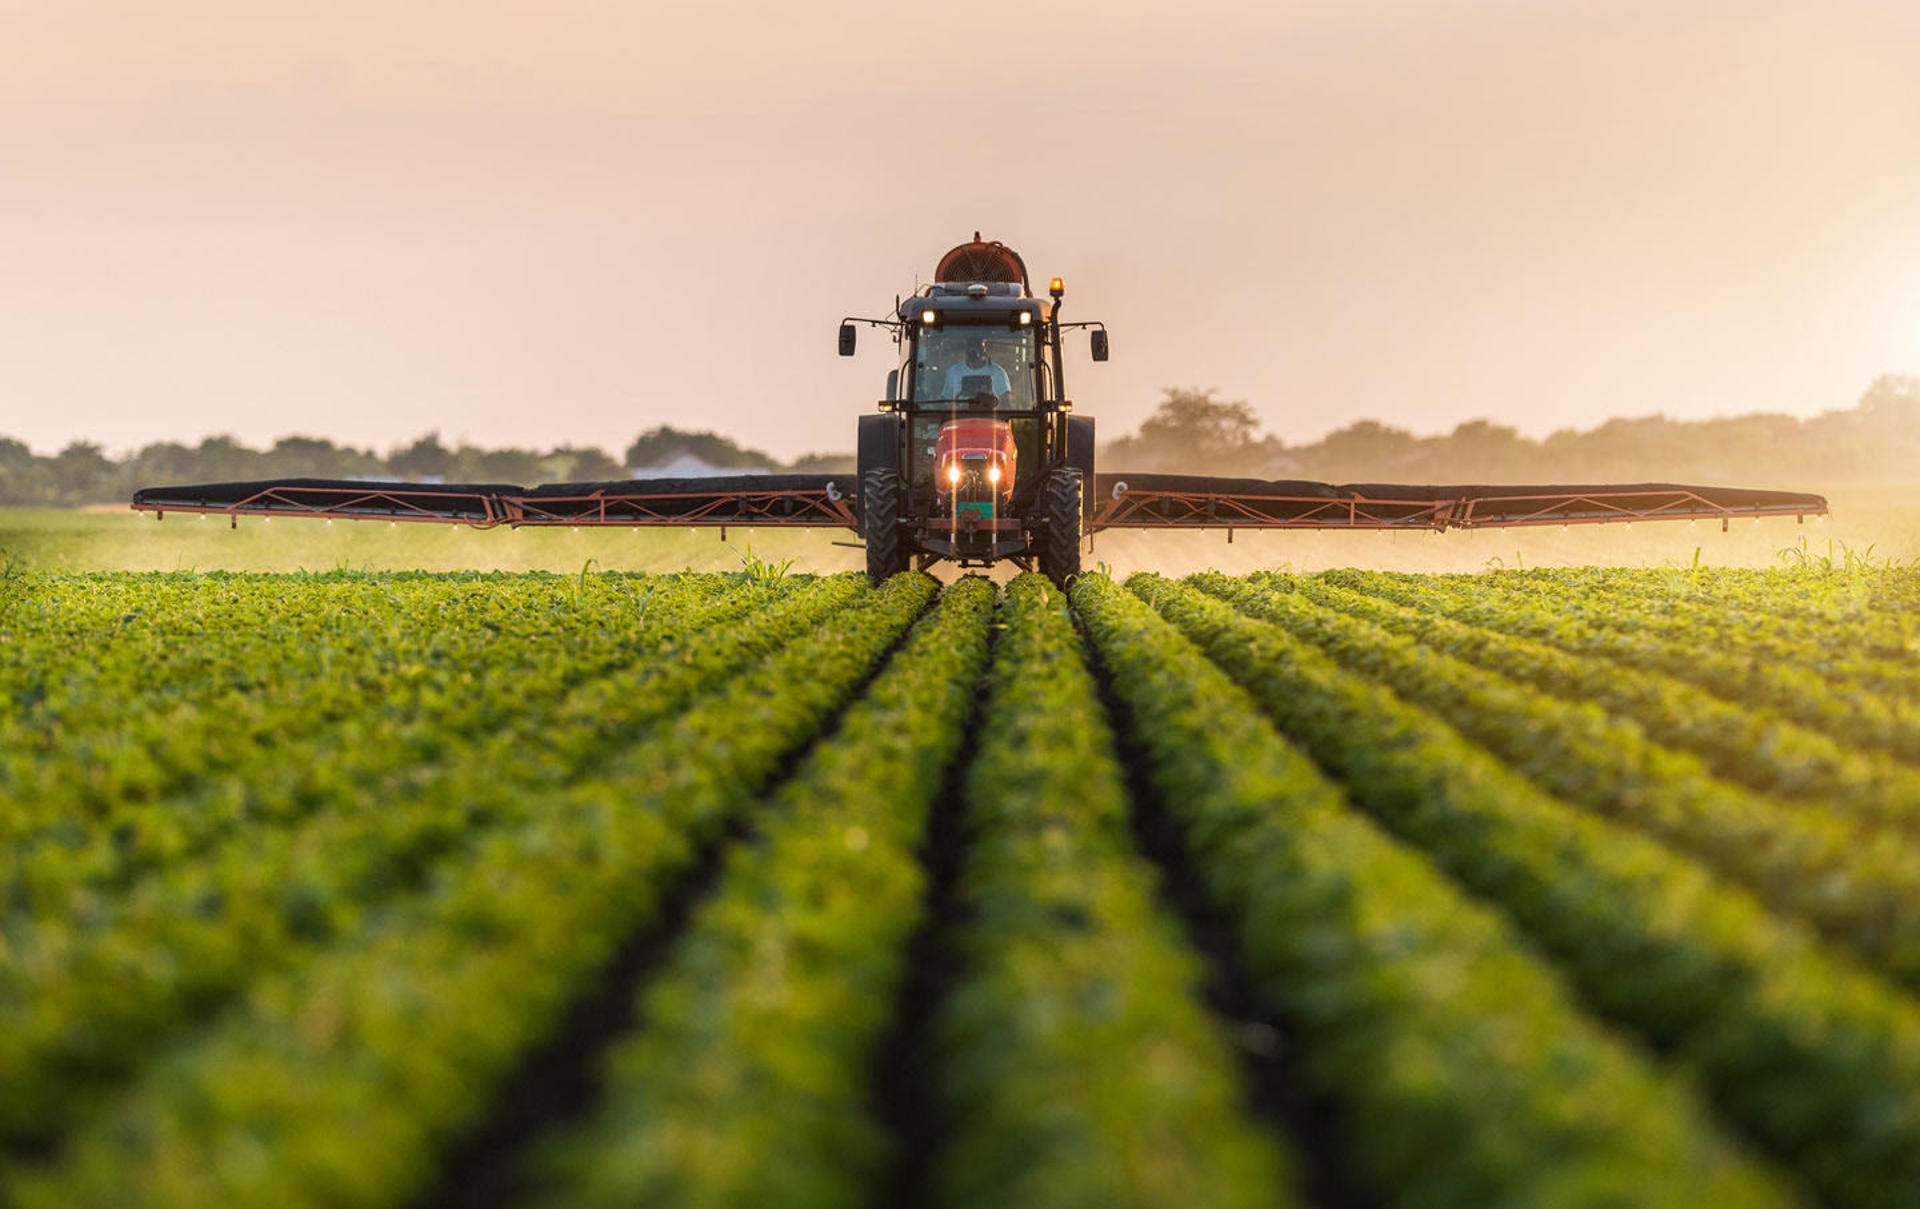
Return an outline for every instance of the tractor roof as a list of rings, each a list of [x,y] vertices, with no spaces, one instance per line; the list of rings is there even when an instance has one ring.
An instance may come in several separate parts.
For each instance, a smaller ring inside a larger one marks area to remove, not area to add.
[[[936,313],[935,324],[960,323],[1009,323],[1013,315],[1024,312],[1034,315],[1033,324],[1043,323],[1050,312],[1050,303],[1010,292],[980,292],[976,283],[971,294],[966,284],[940,284],[927,287],[919,294],[905,299],[899,304],[898,317],[908,323],[921,323],[923,314],[930,310]]]

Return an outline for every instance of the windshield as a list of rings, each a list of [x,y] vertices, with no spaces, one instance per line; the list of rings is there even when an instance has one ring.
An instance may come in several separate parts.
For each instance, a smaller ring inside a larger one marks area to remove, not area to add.
[[[1033,328],[1011,329],[999,326],[955,326],[919,331],[911,397],[917,403],[961,401],[1005,411],[1030,411],[1036,408],[1036,345]]]

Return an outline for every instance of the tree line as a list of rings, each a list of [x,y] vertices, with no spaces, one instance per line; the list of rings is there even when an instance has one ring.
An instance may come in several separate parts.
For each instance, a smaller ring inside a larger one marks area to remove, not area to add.
[[[1170,389],[1139,432],[1104,446],[1100,464],[1116,469],[1351,483],[1547,483],[1675,481],[1745,486],[1819,489],[1823,484],[1912,482],[1920,478],[1920,377],[1890,374],[1877,379],[1854,407],[1803,419],[1773,412],[1682,422],[1662,416],[1612,419],[1591,430],[1561,429],[1540,440],[1522,435],[1517,429],[1485,420],[1470,420],[1444,435],[1422,436],[1371,420],[1356,421],[1313,443],[1291,446],[1261,432],[1257,416],[1248,402],[1218,399],[1214,391]]]
[[[1683,481],[1787,488],[1920,479],[1920,376],[1886,375],[1875,381],[1855,406],[1806,418],[1765,412],[1705,421],[1679,421],[1660,416],[1614,419],[1588,431],[1560,430],[1540,440],[1486,420],[1467,421],[1445,435],[1422,436],[1372,420],[1356,421],[1311,444],[1291,445],[1264,434],[1250,402],[1217,398],[1217,391],[1170,388],[1139,432],[1108,443],[1099,454],[1102,468],[1334,482],[1473,483]],[[77,505],[126,501],[139,486],[299,477],[529,484],[613,480],[656,473],[689,456],[712,468],[762,472],[845,473],[855,469],[852,454],[813,454],[788,463],[714,433],[661,426],[639,435],[619,461],[597,447],[558,446],[548,450],[447,447],[436,432],[383,454],[312,437],[290,435],[261,450],[220,435],[192,445],[162,441],[115,459],[96,444],[76,441],[53,456],[40,456],[18,441],[0,437],[0,505]]]
[[[518,448],[486,449],[464,444],[449,448],[435,432],[383,454],[308,436],[283,437],[266,449],[251,448],[226,435],[206,438],[194,446],[170,441],[151,444],[121,458],[109,457],[98,444],[78,440],[52,456],[39,456],[20,441],[0,437],[0,505],[72,506],[126,501],[138,487],[188,483],[244,481],[297,477],[520,484],[616,480],[652,473],[690,456],[713,468],[770,472],[841,472],[853,469],[853,455],[815,454],[787,463],[713,433],[685,431],[662,425],[638,436],[620,460],[592,446],[558,446],[545,451]]]

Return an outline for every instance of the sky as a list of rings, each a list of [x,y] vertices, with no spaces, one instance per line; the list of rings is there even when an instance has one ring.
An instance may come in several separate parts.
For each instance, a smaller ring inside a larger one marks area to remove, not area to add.
[[[1811,414],[1852,405],[1879,373],[1920,371],[1920,5],[1908,0],[1594,2],[1483,0],[909,5],[582,0],[281,0],[0,0],[0,431],[46,453],[83,438],[111,451],[226,432],[256,446],[296,432],[384,450],[428,432],[481,445],[625,444],[654,424],[711,429],[782,456],[852,448],[855,418],[879,399],[893,350],[870,328],[853,360],[834,355],[841,316],[883,316],[975,229],[1020,249],[1036,279],[1066,278],[1065,319],[1100,319],[1111,329],[1113,360],[1093,365],[1081,334],[1069,345],[1068,392],[1108,437],[1133,430],[1171,386],[1252,402],[1267,431],[1298,444],[1365,417],[1430,434],[1482,417],[1537,435],[1626,415]]]

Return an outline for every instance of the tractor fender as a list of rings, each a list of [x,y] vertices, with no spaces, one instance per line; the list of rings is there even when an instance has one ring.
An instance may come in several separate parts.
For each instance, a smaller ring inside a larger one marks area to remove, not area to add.
[[[1067,438],[1064,465],[1080,470],[1085,488],[1083,495],[1083,510],[1086,523],[1091,522],[1097,499],[1092,487],[1095,482],[1095,422],[1094,417],[1071,415],[1067,418]]]
[[[862,415],[858,419],[856,484],[864,484],[868,473],[873,470],[884,469],[899,472],[903,470],[899,463],[899,422],[892,414]],[[857,489],[851,493],[857,518],[861,512],[864,502],[864,489]]]

